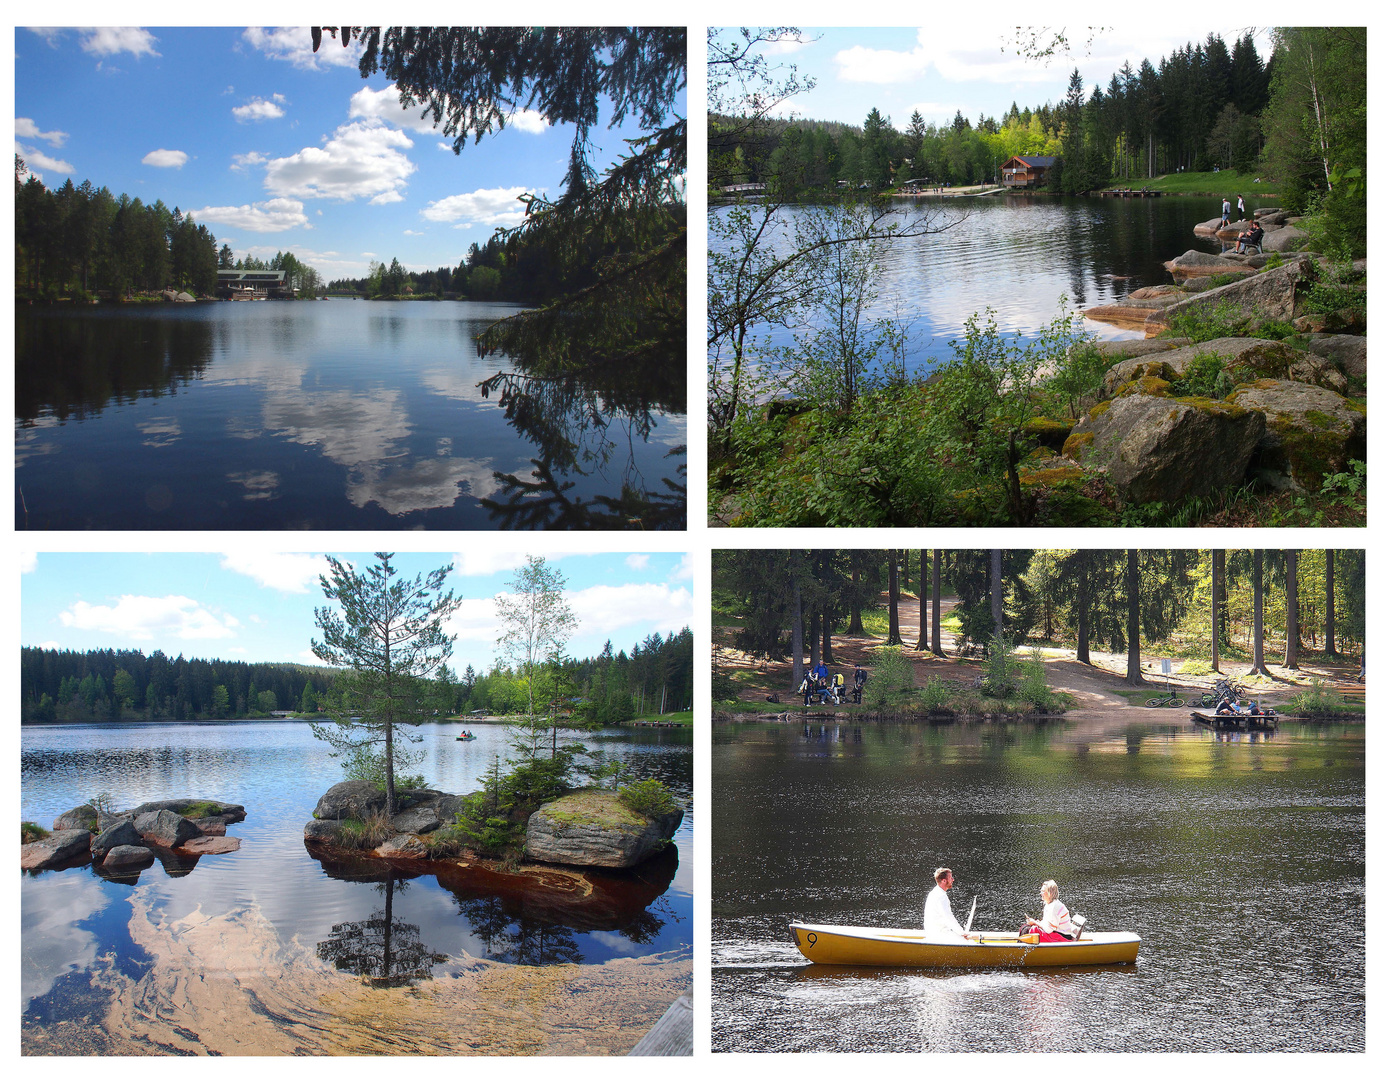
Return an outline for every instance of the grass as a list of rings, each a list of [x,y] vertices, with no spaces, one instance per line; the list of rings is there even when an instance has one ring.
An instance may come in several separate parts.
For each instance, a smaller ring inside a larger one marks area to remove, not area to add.
[[[691,709],[685,711],[667,712],[663,714],[649,713],[634,718],[634,720],[645,721],[654,721],[668,723],[674,723],[686,726],[693,726],[693,713]]]
[[[218,816],[222,813],[220,805],[208,802],[199,802],[193,804],[182,811],[180,815],[185,818],[200,818]]]
[[[1242,173],[1231,170],[1172,173],[1150,180],[1114,181],[1108,187],[1122,187],[1145,188],[1170,194],[1206,195],[1218,199],[1229,196],[1232,211],[1236,214],[1236,196],[1243,195],[1247,205],[1255,198],[1279,198],[1274,184],[1269,184],[1267,178],[1255,173]],[[1220,208],[1217,203],[1212,210],[1210,217],[1218,217]],[[1254,183],[1254,179],[1261,179],[1260,183]]]
[[[21,844],[28,844],[42,839],[50,835],[48,830],[32,822],[21,822]]]

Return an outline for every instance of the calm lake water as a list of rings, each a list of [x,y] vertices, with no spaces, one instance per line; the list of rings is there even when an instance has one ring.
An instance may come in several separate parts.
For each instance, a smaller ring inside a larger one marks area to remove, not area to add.
[[[712,758],[713,854],[713,1049],[721,1051],[1362,1051],[1365,1046],[1365,737],[1363,725],[1285,726],[1269,738],[1214,734],[1171,717],[1051,725],[883,726],[716,725]],[[1094,931],[1134,931],[1143,938],[1137,965],[1022,972],[845,968],[809,965],[790,941],[788,921],[918,928],[934,868],[954,869],[953,908],[962,923],[977,895],[976,929],[1013,929],[1040,908],[1039,884],[1053,877],[1068,908],[1087,916]]]
[[[684,528],[684,366],[667,386],[649,372],[603,371],[594,383],[527,378],[510,357],[479,357],[474,338],[493,321],[521,309],[511,305],[464,302],[372,302],[339,299],[316,303],[206,303],[135,308],[16,308],[16,526],[33,529],[383,529],[626,528],[637,518],[647,528]],[[484,390],[479,384],[495,375],[500,383]]]
[[[304,846],[303,830],[321,793],[342,777],[340,768],[302,722],[215,724],[120,724],[25,727],[22,732],[22,817],[50,828],[55,817],[103,790],[120,806],[190,795],[244,804],[248,817],[227,830],[242,842],[236,853],[204,856],[189,867],[155,863],[133,884],[106,880],[88,867],[21,876],[21,1006],[25,1033],[64,1031],[69,1042],[87,1026],[101,1027],[112,998],[158,984],[191,963],[202,980],[231,979],[247,963],[272,971],[281,963],[286,984],[302,969],[304,952],[344,969],[330,975],[356,985],[352,959],[388,910],[397,959],[413,951],[422,972],[442,979],[474,958],[526,965],[596,965],[625,956],[688,960],[692,944],[692,738],[687,730],[607,731],[584,735],[585,745],[626,762],[639,777],[664,780],[685,801],[686,813],[672,850],[628,874],[589,873],[603,887],[600,903],[555,902],[542,896],[497,893],[464,881],[442,882],[431,874],[387,880],[380,862],[319,863]],[[474,791],[496,755],[507,756],[506,732],[500,725],[477,725],[475,742],[456,742],[459,724],[421,727],[425,759],[418,768],[433,786],[456,792]],[[251,923],[258,956],[212,948],[179,957],[179,929],[216,922]],[[323,971],[316,970],[310,980],[322,990]]]
[[[1138,288],[1172,281],[1162,263],[1190,249],[1219,253],[1219,241],[1193,235],[1194,225],[1220,215],[1220,199],[1182,196],[1141,199],[1094,198],[1017,193],[985,197],[897,199],[910,214],[938,213],[940,222],[963,219],[945,231],[881,246],[879,298],[871,310],[872,318],[902,318],[910,326],[909,369],[928,369],[953,355],[948,342],[962,337],[965,321],[973,314],[993,307],[1001,331],[1031,337],[1058,314],[1061,295],[1080,308],[1116,302]],[[1084,319],[1083,327],[1105,341],[1141,337],[1142,333]],[[777,345],[791,344],[791,333],[779,330],[769,336]],[[781,245],[789,249],[790,230],[776,234]],[[1245,193],[1250,208],[1263,203]],[[792,207],[785,212],[790,219],[801,212]]]

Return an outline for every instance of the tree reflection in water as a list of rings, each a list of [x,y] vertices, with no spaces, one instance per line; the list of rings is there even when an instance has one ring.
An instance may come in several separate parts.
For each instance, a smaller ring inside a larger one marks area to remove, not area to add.
[[[336,968],[358,975],[369,985],[380,987],[398,987],[432,976],[432,966],[448,959],[444,955],[433,953],[419,938],[419,925],[395,921],[392,916],[393,897],[396,887],[403,891],[409,882],[399,881],[391,871],[378,887],[385,895],[385,910],[374,914],[368,919],[335,924],[331,936],[317,945],[318,957],[333,963]]]
[[[648,442],[654,423],[652,410],[683,414],[686,405],[683,381],[658,378],[653,372],[617,371],[583,378],[500,372],[478,384],[485,398],[496,394],[510,426],[540,449],[530,480],[495,471],[505,498],[481,500],[494,519],[508,528],[684,529],[687,518],[685,484],[662,476],[655,491],[637,466],[637,444]],[[620,493],[582,498],[569,494],[577,483],[569,476],[609,475],[620,461]],[[665,458],[684,457],[685,446],[671,447]],[[682,460],[675,470],[682,481],[686,466]]]

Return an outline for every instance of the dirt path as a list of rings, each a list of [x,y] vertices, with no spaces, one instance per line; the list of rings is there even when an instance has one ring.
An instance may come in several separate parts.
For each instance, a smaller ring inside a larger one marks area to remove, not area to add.
[[[1042,646],[1051,687],[1074,695],[1077,705],[1070,713],[1145,709],[1140,700],[1135,705],[1119,692],[1133,690],[1126,682],[1127,656],[1091,649],[1089,665],[1077,662],[1073,646]],[[971,680],[981,670],[981,659],[959,657],[957,635],[944,631],[946,656],[942,658],[916,649],[920,635],[920,599],[902,595],[897,606],[905,656],[912,666],[917,686],[922,686],[931,675],[954,680]],[[1254,682],[1246,674],[1251,664],[1246,660],[1225,660],[1221,665],[1224,676],[1243,683],[1259,701],[1278,705],[1317,677],[1329,682],[1345,682],[1357,675],[1358,663],[1330,664],[1307,662],[1294,672],[1268,658],[1266,663],[1272,678]],[[720,667],[757,673],[741,685],[741,699],[758,702],[774,692],[789,701],[792,661],[761,663],[728,646],[732,631],[715,631],[715,647]],[[864,634],[834,634],[831,641],[832,658],[826,662],[831,669],[851,669],[855,661],[870,667],[872,651],[885,643],[885,635]],[[1213,687],[1218,675],[1199,676],[1172,674],[1170,687],[1187,698]],[[1144,689],[1157,696],[1166,689],[1168,681],[1161,671],[1161,654],[1143,656]],[[957,605],[954,597],[941,597],[942,618]],[[884,591],[879,600],[884,609],[889,599]],[[1181,662],[1173,657],[1172,669],[1179,669]]]

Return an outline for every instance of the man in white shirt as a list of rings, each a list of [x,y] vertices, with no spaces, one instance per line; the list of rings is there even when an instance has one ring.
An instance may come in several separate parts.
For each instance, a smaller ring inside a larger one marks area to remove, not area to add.
[[[926,941],[955,942],[970,938],[954,916],[947,893],[954,883],[953,873],[949,868],[941,867],[936,870],[934,876],[936,884],[926,898],[924,909],[924,928]]]

